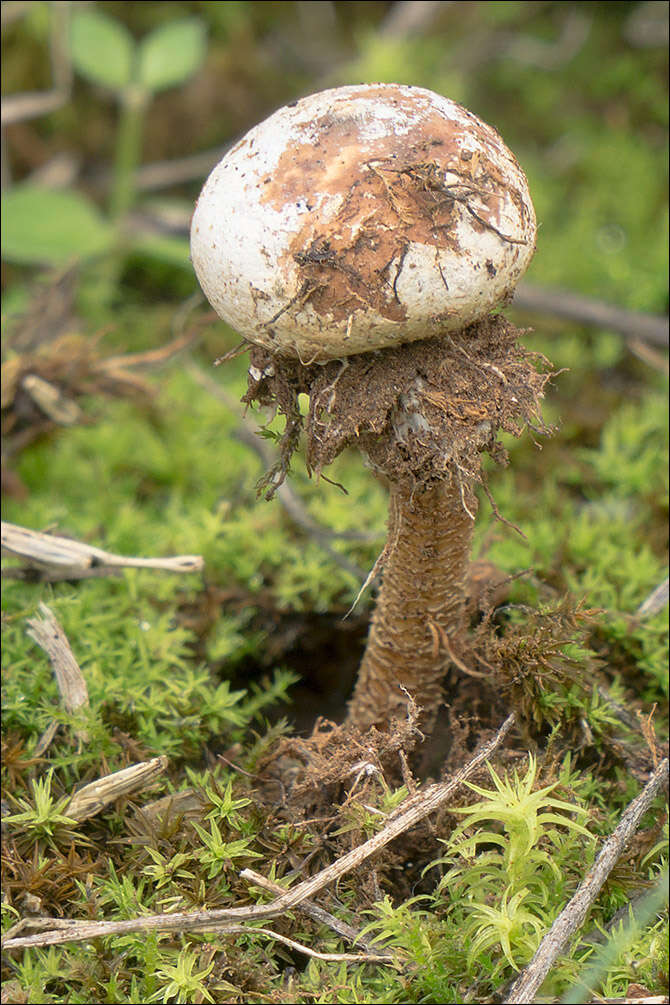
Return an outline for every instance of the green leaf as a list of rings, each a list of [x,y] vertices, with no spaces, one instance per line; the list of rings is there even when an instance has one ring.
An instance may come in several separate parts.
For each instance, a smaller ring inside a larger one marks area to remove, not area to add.
[[[188,270],[192,268],[190,261],[190,247],[187,239],[170,235],[140,234],[134,236],[132,245],[133,251],[153,259]]]
[[[202,64],[205,56],[205,28],[203,22],[196,18],[183,18],[166,24],[152,31],[141,43],[139,53],[138,83],[153,93],[182,83],[194,74]]]
[[[2,197],[2,255],[5,260],[22,264],[60,264],[75,258],[89,257],[105,250],[112,244],[115,234],[113,227],[105,221],[94,205],[79,193],[68,190],[54,190],[28,185],[15,187]]]
[[[72,61],[75,69],[90,82],[118,91],[126,87],[132,81],[136,45],[131,35],[122,23],[96,10],[86,10],[73,16],[70,35]]]

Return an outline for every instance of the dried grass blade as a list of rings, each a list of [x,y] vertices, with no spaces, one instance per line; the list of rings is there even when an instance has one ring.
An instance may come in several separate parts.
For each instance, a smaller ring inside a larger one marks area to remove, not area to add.
[[[87,785],[75,793],[64,811],[66,815],[80,822],[100,812],[108,805],[121,797],[149,786],[167,769],[168,758],[163,755],[144,762],[134,765],[102,777]]]

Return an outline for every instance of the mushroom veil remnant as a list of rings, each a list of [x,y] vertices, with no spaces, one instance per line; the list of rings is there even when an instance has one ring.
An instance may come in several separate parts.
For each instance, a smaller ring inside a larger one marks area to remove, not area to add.
[[[382,583],[348,717],[355,726],[385,728],[406,710],[410,695],[423,710],[421,724],[430,727],[440,707],[440,682],[450,662],[461,662],[466,642],[466,581],[483,451],[506,460],[496,435],[503,430],[519,436],[527,424],[543,430],[539,404],[548,375],[545,361],[520,347],[514,327],[493,310],[509,301],[534,252],[536,231],[534,211],[523,171],[496,131],[456,103],[422,88],[374,83],[325,91],[282,108],[248,133],[213,170],[199,197],[191,225],[191,257],[202,288],[216,312],[251,343],[248,391],[243,400],[273,406],[287,417],[279,462],[267,479],[268,496],[284,476],[301,429],[305,426],[307,467],[318,475],[346,446],[356,445],[390,492],[388,539],[379,563]],[[305,420],[297,405],[301,392],[310,397]]]

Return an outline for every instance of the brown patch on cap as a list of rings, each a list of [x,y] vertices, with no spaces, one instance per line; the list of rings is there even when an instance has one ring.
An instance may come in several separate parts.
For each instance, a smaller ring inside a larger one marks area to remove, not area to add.
[[[373,309],[384,318],[401,323],[407,316],[396,287],[409,246],[414,243],[469,254],[458,242],[456,227],[464,215],[474,231],[493,230],[504,240],[526,244],[503,233],[499,209],[504,196],[509,194],[525,222],[528,216],[522,194],[510,185],[504,170],[517,164],[496,132],[464,109],[460,110],[468,124],[445,117],[422,94],[406,94],[400,89],[390,98],[388,85],[361,90],[361,97],[379,100],[398,107],[398,132],[390,121],[384,135],[370,126],[385,121],[369,115],[370,104],[357,105],[355,93],[343,104],[303,127],[305,142],[289,146],[281,156],[271,181],[266,184],[262,201],[280,210],[288,203],[306,202],[311,211],[290,245],[289,254],[300,267],[302,280],[300,306],[308,300],[315,312],[343,321],[359,309]],[[333,208],[333,198],[339,199],[339,207]]]

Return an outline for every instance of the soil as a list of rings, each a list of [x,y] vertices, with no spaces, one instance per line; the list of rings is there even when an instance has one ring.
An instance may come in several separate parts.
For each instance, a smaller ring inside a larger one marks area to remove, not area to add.
[[[538,433],[549,433],[540,416],[540,402],[550,374],[548,360],[523,348],[518,342],[519,331],[501,315],[493,315],[457,333],[309,367],[295,360],[277,357],[257,345],[251,348],[249,386],[244,402],[272,406],[287,418],[286,428],[280,444],[282,461],[268,474],[264,487],[269,498],[284,478],[304,421],[298,409],[298,394],[306,393],[310,400],[305,426],[308,466],[317,477],[347,446],[358,445],[379,473],[412,489],[445,479],[448,469],[461,468],[466,481],[480,481],[480,453],[486,451],[505,464],[505,451],[495,440],[499,430],[519,436],[527,425]]]

